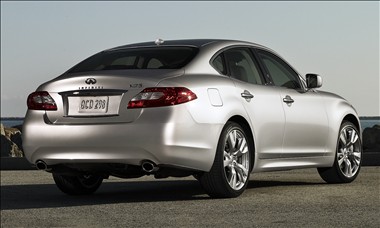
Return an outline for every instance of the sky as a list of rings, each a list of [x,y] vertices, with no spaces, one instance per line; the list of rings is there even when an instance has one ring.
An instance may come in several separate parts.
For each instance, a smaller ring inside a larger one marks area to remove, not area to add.
[[[159,2],[155,1],[121,2],[103,2],[99,1],[67,2],[31,2],[13,2],[1,1],[1,117],[23,117],[27,111],[26,100],[28,95],[37,89],[39,85],[58,76],[80,61],[102,50],[126,44],[149,41],[161,38],[165,40],[178,39],[209,38],[242,40],[262,44],[276,51],[303,75],[307,73],[319,73],[323,78],[322,90],[337,93],[353,104],[360,116],[380,116],[379,29],[379,2],[271,2],[220,2],[216,1],[204,2]]]

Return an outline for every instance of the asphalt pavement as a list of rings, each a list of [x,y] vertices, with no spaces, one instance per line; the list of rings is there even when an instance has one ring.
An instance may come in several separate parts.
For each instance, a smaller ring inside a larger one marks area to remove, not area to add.
[[[156,180],[152,177],[146,177],[128,180],[113,178],[107,179],[95,194],[88,196],[67,196],[60,192],[55,185],[50,174],[42,171],[1,171],[1,227],[380,227],[380,167],[363,167],[359,176],[353,183],[332,185],[324,183],[315,169],[309,169],[290,171],[253,174],[247,189],[240,197],[233,199],[211,199],[204,192],[197,181],[192,178],[173,178]]]

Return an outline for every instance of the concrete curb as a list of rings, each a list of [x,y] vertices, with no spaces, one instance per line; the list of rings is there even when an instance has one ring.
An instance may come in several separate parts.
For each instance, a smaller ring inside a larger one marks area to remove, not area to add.
[[[20,157],[0,157],[1,163],[0,170],[36,170],[36,168],[25,159],[26,158]],[[363,158],[362,165],[365,166],[380,166],[380,152],[364,152],[363,154]]]

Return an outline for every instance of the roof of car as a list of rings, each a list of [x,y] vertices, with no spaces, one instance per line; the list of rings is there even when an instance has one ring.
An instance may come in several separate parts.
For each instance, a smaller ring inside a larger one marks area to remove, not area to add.
[[[256,45],[260,46],[260,45],[253,43],[242,41],[233,40],[213,39],[186,39],[182,40],[160,40],[163,42],[159,44],[156,44],[156,40],[151,40],[153,41],[147,42],[137,43],[120,46],[110,49],[109,50],[121,49],[128,48],[142,47],[157,46],[157,45],[162,46],[192,46],[200,48],[201,47],[211,43],[218,42],[229,42],[244,43],[252,45]]]

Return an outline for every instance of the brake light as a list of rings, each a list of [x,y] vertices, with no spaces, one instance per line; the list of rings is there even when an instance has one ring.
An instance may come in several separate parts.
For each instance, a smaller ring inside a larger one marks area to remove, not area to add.
[[[28,109],[35,110],[57,110],[57,108],[56,104],[54,100],[49,94],[48,92],[44,91],[37,91],[39,92],[35,92],[31,93],[28,97],[27,102]]]
[[[128,104],[128,109],[137,108],[158,107],[175,105],[185,103],[197,99],[197,96],[190,90],[186,88],[182,87],[157,87],[155,88],[147,88],[142,91],[130,100]]]

